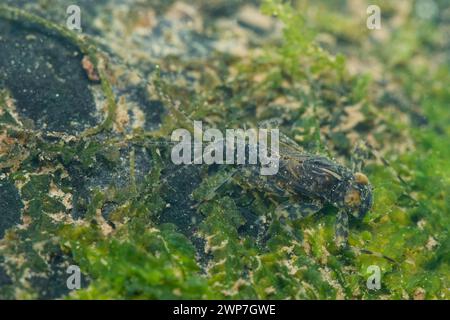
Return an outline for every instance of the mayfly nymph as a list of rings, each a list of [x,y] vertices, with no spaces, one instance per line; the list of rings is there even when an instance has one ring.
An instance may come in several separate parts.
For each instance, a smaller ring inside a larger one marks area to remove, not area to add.
[[[335,225],[335,242],[340,247],[346,247],[348,236],[348,223],[349,215],[361,220],[371,208],[373,202],[372,187],[367,176],[363,173],[346,167],[324,156],[305,152],[296,142],[277,130],[277,137],[280,141],[276,143],[277,148],[271,150],[271,157],[276,157],[277,170],[272,175],[262,175],[260,171],[260,165],[244,164],[234,164],[231,172],[214,187],[210,191],[205,200],[212,199],[219,188],[232,178],[242,185],[247,185],[249,189],[255,189],[263,193],[276,204],[275,217],[281,221],[301,219],[316,213],[326,206],[331,205],[338,209]],[[260,147],[252,145],[250,137],[247,133],[252,131],[248,129],[242,132],[240,149],[246,153]],[[173,113],[178,113],[188,119],[180,110],[173,108]],[[249,137],[249,144],[245,143],[247,137]],[[232,158],[237,154],[232,150]],[[224,148],[221,143],[219,148]],[[195,158],[191,163],[196,163]],[[190,139],[187,143],[191,143]]]
[[[317,212],[327,205],[332,205],[338,209],[335,228],[335,234],[336,244],[341,247],[346,246],[348,235],[348,219],[349,215],[361,220],[371,208],[373,202],[372,187],[366,175],[360,172],[354,172],[348,168],[326,157],[307,153],[303,151],[292,140],[288,143],[280,141],[279,168],[278,173],[272,176],[261,176],[250,166],[243,166],[244,174],[235,173],[239,180],[246,181],[252,188],[256,188],[274,198],[279,204],[276,209],[276,214],[279,219],[288,219],[293,220],[307,217]]]

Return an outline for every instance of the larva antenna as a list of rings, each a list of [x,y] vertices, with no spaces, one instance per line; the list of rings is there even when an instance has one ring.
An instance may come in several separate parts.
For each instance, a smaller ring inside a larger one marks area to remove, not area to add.
[[[395,169],[390,163],[389,161],[382,156],[381,156],[377,150],[373,149],[370,149],[371,152],[376,158],[380,159],[385,166],[391,168],[394,172],[397,178],[401,183],[409,188],[410,186]]]
[[[365,249],[350,245],[348,245],[348,248],[357,254],[361,255],[362,254],[372,255],[376,257],[384,259],[397,266],[400,266],[399,262],[398,262],[392,258],[378,252],[370,251],[372,250]]]
[[[360,141],[358,141],[355,146],[351,155],[351,159],[352,169],[353,172],[362,172],[362,171],[364,167],[364,162],[368,159],[369,155],[369,152],[367,143]]]
[[[382,156],[378,150],[369,143],[364,141],[360,141],[356,146],[354,151],[352,155],[352,168],[355,173],[357,171],[362,172],[363,167],[365,159],[368,159],[370,155],[381,162],[385,167],[390,169],[393,173],[397,179],[407,190],[411,190],[411,187],[408,182],[403,179],[403,178],[385,157]],[[404,194],[413,201],[416,206],[420,202],[409,193]],[[388,185],[388,183],[381,183],[383,184],[374,185],[373,188],[375,190],[383,186]]]
[[[401,176],[390,163],[387,159],[382,156],[379,151],[368,142],[363,142],[361,140],[355,148],[357,156],[369,157],[369,153],[370,154],[381,161],[383,165],[389,168],[394,172],[397,179],[403,184],[409,188],[410,187],[409,185]],[[354,155],[351,156],[354,157]]]

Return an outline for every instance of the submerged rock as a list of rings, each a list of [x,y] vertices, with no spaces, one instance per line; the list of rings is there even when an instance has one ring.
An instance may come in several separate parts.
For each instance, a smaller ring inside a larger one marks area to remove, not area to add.
[[[66,39],[54,35],[50,35],[36,27],[28,24],[0,20],[0,44],[2,48],[0,52],[0,87],[9,91],[15,102],[16,111],[21,119],[28,127],[48,131],[55,131],[72,134],[79,133],[99,122],[93,95],[89,87],[89,83],[86,73],[83,69],[81,63],[83,56],[79,50]]]

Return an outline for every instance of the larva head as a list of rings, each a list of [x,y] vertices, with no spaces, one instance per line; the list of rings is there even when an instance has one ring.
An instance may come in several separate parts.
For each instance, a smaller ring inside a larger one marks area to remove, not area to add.
[[[362,173],[358,172],[355,173],[346,190],[343,201],[345,206],[352,215],[357,218],[363,218],[367,212],[371,209],[373,201],[372,192],[372,188],[366,175]]]

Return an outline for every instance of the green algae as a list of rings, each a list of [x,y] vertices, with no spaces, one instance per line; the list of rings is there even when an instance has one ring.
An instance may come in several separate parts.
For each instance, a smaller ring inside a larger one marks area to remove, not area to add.
[[[266,41],[261,52],[251,52],[244,60],[218,53],[204,59],[210,78],[205,79],[204,69],[176,57],[162,60],[157,73],[139,74],[142,91],[169,110],[157,115],[161,122],[158,131],[131,130],[127,137],[120,132],[109,133],[95,130],[79,137],[49,136],[40,134],[39,130],[16,126],[6,92],[0,96],[0,130],[9,139],[2,139],[2,173],[19,191],[21,202],[12,214],[19,227],[7,226],[0,250],[0,298],[139,299],[408,299],[413,298],[448,299],[450,183],[449,158],[450,114],[448,110],[450,91],[444,84],[450,82],[448,59],[437,71],[406,62],[414,57],[432,61],[441,43],[429,34],[440,33],[434,22],[408,21],[380,46],[365,48],[366,52],[388,76],[385,80],[395,88],[389,88],[361,62],[364,71],[353,75],[347,70],[350,59],[358,56],[348,43],[359,44],[366,38],[353,28],[357,22],[347,23],[340,14],[326,9],[326,18],[319,19],[300,4],[296,7],[274,0],[263,3],[261,10],[283,22],[283,37]],[[361,221],[351,221],[350,245],[389,255],[398,265],[373,255],[358,255],[337,249],[333,243],[335,208],[328,208],[305,220],[289,222],[291,233],[272,217],[275,206],[265,195],[232,180],[217,189],[228,176],[227,171],[189,167],[181,169],[170,164],[170,148],[153,140],[194,118],[220,128],[250,126],[274,117],[280,125],[280,129],[309,151],[333,157],[348,165],[356,141],[370,141],[378,152],[367,161],[365,171],[374,187],[375,202],[373,210]],[[9,19],[25,19],[58,32],[74,43],[98,65],[98,52],[78,37],[45,20],[14,9],[3,9]],[[102,73],[102,89],[109,103],[102,129],[115,127],[117,107],[109,74]],[[67,292],[65,269],[70,264],[80,265],[84,281],[82,290]],[[345,41],[333,48],[343,53],[334,56],[315,40],[323,31]],[[378,265],[382,271],[381,290],[369,290],[366,285],[367,267]],[[189,67],[201,80],[192,84],[182,72]],[[181,100],[181,110],[173,108]]]

